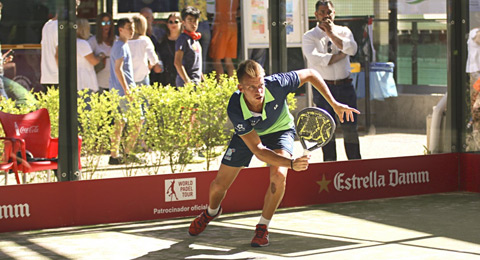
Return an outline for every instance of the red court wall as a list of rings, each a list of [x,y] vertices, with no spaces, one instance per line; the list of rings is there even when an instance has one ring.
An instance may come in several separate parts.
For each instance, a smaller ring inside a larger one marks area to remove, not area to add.
[[[460,182],[460,190],[472,192],[480,192],[480,154],[472,154],[462,153],[460,156],[460,161],[459,165],[460,169],[460,174],[459,178]]]
[[[209,184],[215,178],[216,171],[189,173],[69,182],[6,186],[0,189],[0,232],[119,222],[136,221],[191,216],[196,215],[207,207]],[[302,172],[289,172],[285,197],[280,206],[287,207],[338,202],[455,191],[459,189],[458,154],[441,154],[436,155],[310,164],[309,170]],[[242,170],[229,191],[222,205],[225,212],[235,212],[262,209],[264,195],[269,184],[268,168],[251,168]],[[467,162],[474,158],[466,157]]]

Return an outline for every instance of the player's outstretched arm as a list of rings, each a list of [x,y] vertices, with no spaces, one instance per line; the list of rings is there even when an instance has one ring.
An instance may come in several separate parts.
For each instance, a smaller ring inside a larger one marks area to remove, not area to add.
[[[327,85],[321,76],[316,70],[312,69],[305,69],[296,71],[300,79],[300,85],[303,85],[305,83],[310,82],[322,95],[332,107],[343,124],[345,117],[347,121],[354,121],[353,113],[361,114],[358,110],[350,107],[344,104],[337,102],[333,97]]]
[[[274,151],[264,146],[261,142],[261,140],[255,130],[254,130],[249,133],[241,136],[242,139],[256,157],[262,161],[274,166],[290,168],[296,171],[305,171],[308,167],[310,155],[304,156],[298,158],[292,159],[278,154]]]

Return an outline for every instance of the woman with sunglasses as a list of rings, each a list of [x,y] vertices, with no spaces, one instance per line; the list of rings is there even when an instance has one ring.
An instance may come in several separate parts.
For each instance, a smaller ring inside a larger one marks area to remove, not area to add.
[[[182,26],[180,20],[182,19],[175,13],[171,13],[167,19],[167,25],[166,34],[162,40],[160,45],[159,52],[161,58],[164,64],[164,72],[160,76],[160,83],[164,86],[168,85],[175,86],[176,84],[176,77],[177,73],[176,69],[174,65],[175,49],[175,42],[179,36],[182,30],[181,29]]]
[[[118,37],[114,33],[114,27],[113,20],[112,16],[108,13],[102,13],[97,16],[96,23],[96,34],[88,39],[88,41],[96,57],[103,53],[105,57],[102,61],[102,64],[96,66],[97,77],[99,88],[100,93],[109,89],[110,70],[104,66],[109,63],[110,52],[114,42]]]

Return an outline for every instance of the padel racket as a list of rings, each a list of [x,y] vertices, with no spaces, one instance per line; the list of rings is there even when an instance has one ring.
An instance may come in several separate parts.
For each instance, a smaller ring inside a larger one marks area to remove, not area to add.
[[[296,125],[297,134],[304,149],[304,155],[308,154],[312,151],[317,149],[327,144],[333,137],[336,127],[335,121],[330,114],[326,111],[322,109],[314,107],[307,107],[300,111],[297,116]]]

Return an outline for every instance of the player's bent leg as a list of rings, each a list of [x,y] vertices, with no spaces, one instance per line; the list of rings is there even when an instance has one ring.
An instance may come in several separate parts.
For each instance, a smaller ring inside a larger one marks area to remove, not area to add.
[[[227,191],[230,187],[238,175],[242,167],[234,167],[228,166],[222,163],[215,179],[212,182],[210,186],[209,197],[209,206],[212,208],[218,208],[223,200],[225,196]]]
[[[198,235],[205,230],[210,221],[216,218],[222,213],[222,209],[220,205],[222,201],[225,196],[228,189],[231,185],[235,179],[242,167],[232,167],[222,164],[219,170],[215,179],[210,186],[209,203],[209,207],[213,209],[219,208],[217,213],[212,216],[208,214],[208,209],[204,210],[201,214],[194,219],[191,224],[188,231],[191,236],[195,236]]]
[[[265,197],[264,204],[262,212],[262,216],[267,219],[271,219],[278,206],[283,198],[285,191],[287,174],[289,168],[283,167],[270,166],[270,184],[266,192]],[[275,150],[276,152],[290,158],[290,154],[288,152],[281,150]]]
[[[288,172],[288,168],[282,167],[270,166],[270,185],[266,193],[262,212],[262,216],[264,219],[271,220],[283,197],[285,192],[287,172]],[[260,223],[256,226],[255,234],[251,242],[251,247],[263,247],[269,245],[269,240],[268,225]],[[289,157],[291,156],[288,152],[279,149],[274,151],[285,156]]]

